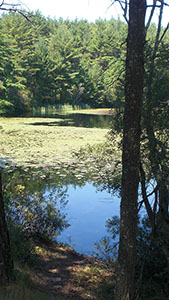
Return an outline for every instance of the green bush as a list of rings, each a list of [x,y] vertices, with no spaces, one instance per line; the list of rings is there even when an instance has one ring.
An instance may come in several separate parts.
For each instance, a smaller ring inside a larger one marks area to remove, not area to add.
[[[23,182],[19,183],[14,181],[8,188],[4,194],[4,199],[5,203],[6,213],[8,224],[11,224],[11,230],[19,232],[23,235],[28,238],[38,238],[42,240],[54,240],[61,231],[65,228],[69,226],[66,220],[66,215],[62,212],[67,202],[65,199],[66,195],[66,191],[60,186],[56,187],[55,193],[46,190],[45,186],[39,190],[34,190],[33,182],[31,186],[30,179],[28,178]]]
[[[7,115],[11,115],[13,113],[14,107],[12,103],[6,100],[0,100],[0,115],[5,115],[3,114]]]
[[[169,300],[169,270],[168,263],[163,251],[162,243],[158,237],[152,239],[151,231],[149,221],[146,217],[140,220],[138,225],[137,242],[136,268],[135,281],[136,291],[135,289],[136,299],[143,300]],[[117,238],[119,234],[119,227],[120,223],[118,217],[113,217],[107,221],[106,225],[109,235],[102,238],[100,242],[96,244],[97,254],[98,257],[106,260],[110,265],[117,257],[117,244],[118,246]],[[168,239],[166,231],[166,240]]]
[[[35,262],[34,247],[33,242],[31,238],[28,239],[19,227],[20,226],[16,227],[12,226],[9,222],[8,228],[9,227],[10,238],[11,252],[12,257],[15,262],[19,262],[19,264],[23,265],[26,263],[33,265]]]

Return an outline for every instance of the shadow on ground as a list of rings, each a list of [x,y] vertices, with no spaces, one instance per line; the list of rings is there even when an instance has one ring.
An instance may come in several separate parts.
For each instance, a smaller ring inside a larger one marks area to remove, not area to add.
[[[78,254],[70,248],[60,247],[53,245],[48,246],[46,254],[39,261],[36,265],[33,271],[31,272],[30,277],[33,287],[37,290],[43,292],[53,299],[57,298],[58,299],[83,300],[87,299],[106,300],[112,299],[113,289],[115,280],[115,276],[113,270],[113,266],[111,269],[101,262],[92,257],[88,257],[83,255]]]

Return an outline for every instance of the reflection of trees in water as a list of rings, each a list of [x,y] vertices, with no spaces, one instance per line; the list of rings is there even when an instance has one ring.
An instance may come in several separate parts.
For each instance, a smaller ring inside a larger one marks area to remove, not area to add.
[[[36,110],[38,111],[34,111],[33,117],[39,117],[54,118],[58,118],[58,120],[53,122],[49,121],[43,122],[37,122],[32,125],[34,125],[59,126],[74,126],[78,127],[95,128],[110,128],[110,127],[112,120],[112,115],[106,115],[86,114],[82,113],[64,114],[60,114],[56,113],[50,114],[45,111],[45,114],[40,111]]]
[[[48,239],[54,239],[62,230],[68,226],[64,209],[68,201],[68,186],[73,185],[74,187],[79,186],[85,186],[86,182],[91,181],[98,190],[106,190],[110,192],[117,188],[115,181],[119,181],[119,176],[114,177],[113,183],[108,180],[112,174],[112,168],[107,164],[103,163],[103,159],[99,164],[89,158],[87,153],[87,157],[82,161],[77,158],[70,162],[60,163],[59,162],[57,167],[31,168],[24,168],[6,169],[3,173],[4,194],[6,210],[9,223],[20,229],[27,236],[33,236]]]
[[[66,219],[66,216],[63,211],[67,203],[67,187],[63,185],[50,175],[44,172],[43,174],[37,170],[36,172],[31,170],[27,171],[20,169],[19,169],[3,173],[5,202],[8,221],[12,226],[17,227],[28,236],[32,236],[45,239],[54,239],[62,230],[68,226]]]

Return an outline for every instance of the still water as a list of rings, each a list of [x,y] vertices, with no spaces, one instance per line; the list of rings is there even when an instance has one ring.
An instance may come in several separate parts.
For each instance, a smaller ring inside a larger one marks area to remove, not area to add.
[[[101,115],[91,114],[76,113],[68,114],[61,114],[57,113],[53,114],[50,114],[46,112],[43,115],[42,113],[37,111],[38,112],[34,113],[33,117],[53,118],[58,119],[58,121],[50,122],[49,125],[52,126],[73,126],[77,127],[94,128],[109,128],[111,127],[112,119],[112,115],[107,114],[105,115],[99,114]],[[44,123],[40,123],[37,125],[44,125]],[[47,123],[46,121],[46,125],[48,125]]]
[[[61,169],[51,173],[50,168],[46,173],[46,169],[24,170],[20,168],[10,172],[2,171],[4,187],[5,185],[7,187],[6,191],[8,196],[10,199],[10,210],[13,211],[12,215],[16,221],[16,222],[25,226],[34,231],[34,225],[37,225],[40,230],[43,228],[44,220],[48,220],[47,208],[49,203],[55,207],[56,213],[59,208],[61,218],[65,218],[66,221],[70,226],[62,230],[60,235],[57,236],[56,241],[71,245],[77,252],[84,254],[91,255],[96,249],[94,244],[99,241],[107,234],[105,225],[107,219],[119,214],[120,201],[118,196],[109,192],[101,187],[99,184],[89,181],[85,177],[78,180],[70,174],[63,176],[65,170]],[[34,217],[29,217],[25,219],[25,212],[29,214],[33,213]],[[51,225],[51,216],[49,219]]]
[[[71,245],[77,252],[90,255],[95,250],[94,243],[99,241],[106,233],[105,223],[107,219],[115,215],[119,215],[119,211],[120,201],[117,196],[113,196],[106,191],[98,191],[95,186],[88,182],[85,186],[75,188],[70,185],[68,189],[69,201],[66,207],[67,217],[68,221],[71,226],[64,230],[58,239],[58,240]]]

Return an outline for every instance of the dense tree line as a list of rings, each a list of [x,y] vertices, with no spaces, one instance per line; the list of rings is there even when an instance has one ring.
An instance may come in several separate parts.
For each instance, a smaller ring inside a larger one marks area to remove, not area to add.
[[[122,101],[123,97],[123,79],[126,32],[126,25],[120,21],[113,20],[109,21],[98,20],[94,23],[88,23],[86,20],[76,21],[46,19],[38,12],[33,15],[30,23],[21,15],[15,12],[2,15],[0,22],[0,33],[1,37],[0,48],[1,63],[0,68],[0,107],[1,113],[19,113],[30,110],[34,106],[42,106],[68,103],[74,105],[82,103],[87,104],[93,107],[111,107]]]
[[[52,105],[63,104],[67,103],[72,105],[87,104],[93,107],[119,107],[123,106],[124,100],[124,79],[127,31],[127,25],[119,20],[99,20],[94,23],[90,23],[85,20],[76,20],[72,21],[60,19],[58,20],[43,17],[38,11],[32,15],[30,22],[20,14],[12,12],[1,16],[0,23],[0,33],[1,37],[0,46],[0,54],[1,58],[0,67],[0,114],[20,114],[24,112],[29,111],[34,107]],[[168,58],[169,35],[166,35],[158,55],[157,67],[153,81],[154,94],[156,105],[159,100],[159,95],[163,95],[164,101],[168,91],[166,83],[169,77],[167,65],[165,63]],[[146,46],[147,70],[150,66],[153,43],[156,32],[156,26],[152,25],[149,30],[149,35]]]

